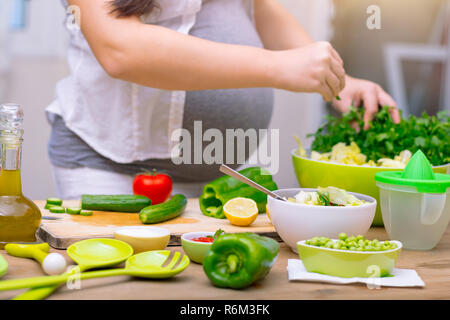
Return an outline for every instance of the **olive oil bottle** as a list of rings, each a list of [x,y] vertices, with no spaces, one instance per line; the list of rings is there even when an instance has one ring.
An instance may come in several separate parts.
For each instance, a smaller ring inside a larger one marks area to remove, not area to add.
[[[0,108],[0,156],[1,160],[0,165],[0,249],[2,249],[7,242],[24,243],[29,243],[36,242],[36,231],[40,224],[41,218],[41,213],[38,207],[30,200],[25,197],[22,193],[20,168],[21,162],[22,142],[23,130],[21,129],[23,120],[23,115],[22,108],[16,104],[3,104]]]

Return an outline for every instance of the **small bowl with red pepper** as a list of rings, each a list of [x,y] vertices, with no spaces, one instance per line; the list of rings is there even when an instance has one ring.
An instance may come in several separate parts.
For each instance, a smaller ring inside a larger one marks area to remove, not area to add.
[[[192,232],[186,233],[181,236],[181,240],[182,246],[184,251],[192,261],[197,263],[202,264],[205,256],[208,251],[216,238],[224,231],[220,230],[215,232]]]

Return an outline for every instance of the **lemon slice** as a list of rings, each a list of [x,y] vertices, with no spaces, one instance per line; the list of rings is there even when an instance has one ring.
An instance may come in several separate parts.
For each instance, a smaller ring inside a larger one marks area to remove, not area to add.
[[[227,201],[223,207],[224,214],[231,224],[239,226],[248,226],[255,221],[258,215],[258,210],[257,205],[255,201],[248,198],[238,197]]]

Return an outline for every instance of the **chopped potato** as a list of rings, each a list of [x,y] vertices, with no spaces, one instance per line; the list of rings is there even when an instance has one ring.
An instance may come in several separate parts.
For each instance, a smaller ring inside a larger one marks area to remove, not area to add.
[[[341,142],[333,145],[331,152],[324,153],[320,153],[316,151],[311,151],[310,158],[311,160],[331,162],[334,163],[355,165],[368,166],[372,166],[396,168],[404,168],[412,155],[408,149],[403,151],[393,159],[383,158],[376,161],[371,160],[367,161],[367,156],[363,154],[358,146],[355,142],[351,142],[349,146]],[[297,152],[301,157],[307,157],[307,153],[298,137],[294,137],[299,145],[299,148]]]
[[[365,203],[364,201],[359,199],[353,195],[346,192],[345,190],[334,187],[328,187],[326,188],[318,187],[318,191],[310,192],[301,191],[292,198],[288,198],[288,201],[296,203],[311,205],[326,206],[357,206],[361,205]]]

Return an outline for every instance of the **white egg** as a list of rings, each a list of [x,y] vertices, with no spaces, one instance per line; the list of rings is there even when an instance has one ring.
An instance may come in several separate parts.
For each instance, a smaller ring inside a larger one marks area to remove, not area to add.
[[[67,264],[65,259],[61,254],[57,253],[51,253],[47,255],[42,264],[43,269],[46,274],[51,275],[57,275],[62,273],[65,271]]]

